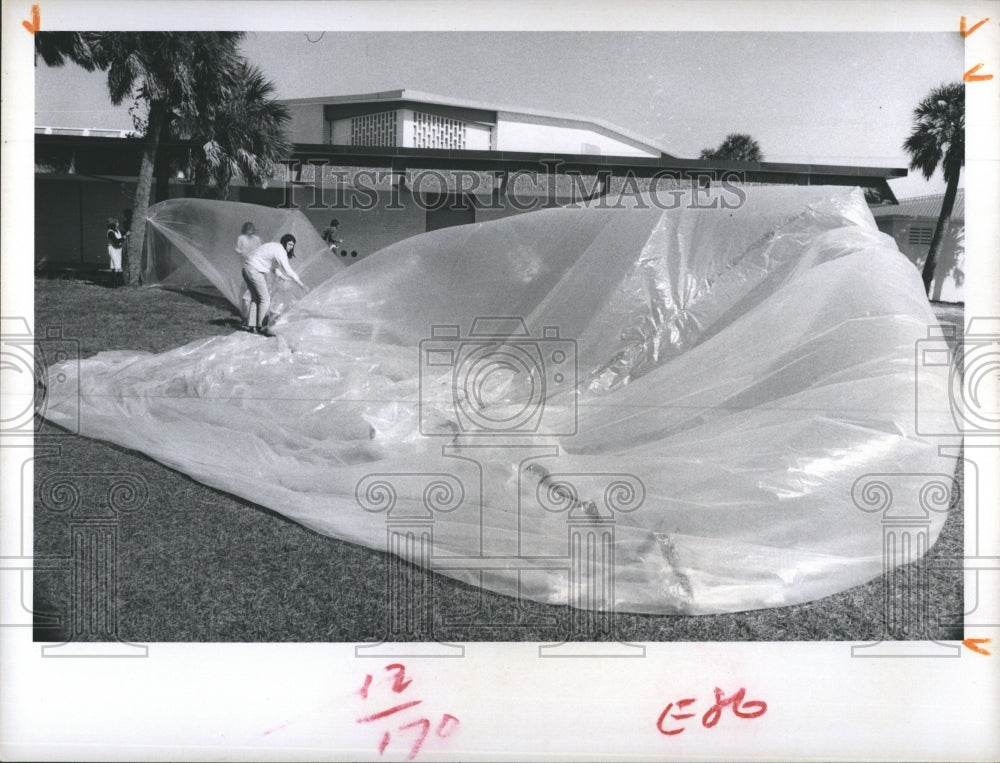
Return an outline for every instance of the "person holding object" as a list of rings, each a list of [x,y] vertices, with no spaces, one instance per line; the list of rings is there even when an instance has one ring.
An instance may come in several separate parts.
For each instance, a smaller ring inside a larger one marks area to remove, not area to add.
[[[236,253],[245,261],[249,254],[261,246],[261,240],[257,234],[253,222],[247,221],[243,225],[235,246]],[[242,329],[248,331],[253,330],[255,319],[255,309],[250,290],[246,289],[242,295],[241,306]]]
[[[124,237],[119,228],[119,224],[117,218],[112,217],[107,219],[107,249],[110,261],[110,267],[112,275],[112,288],[116,287],[122,271],[122,253],[124,241]]]
[[[281,237],[280,242],[271,242],[261,245],[244,257],[243,277],[252,297],[251,315],[256,308],[254,331],[260,334],[271,335],[265,326],[271,299],[266,277],[272,271],[280,279],[293,281],[305,290],[305,286],[289,264],[289,258],[294,257],[295,237],[289,233]]]
[[[331,220],[330,225],[324,230],[322,236],[323,240],[327,243],[328,248],[336,255],[338,247],[343,242],[339,237],[339,220],[335,218]]]

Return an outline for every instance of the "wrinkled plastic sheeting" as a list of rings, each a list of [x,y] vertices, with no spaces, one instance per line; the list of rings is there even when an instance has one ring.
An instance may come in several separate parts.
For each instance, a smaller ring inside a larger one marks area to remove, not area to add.
[[[867,581],[883,572],[883,513],[857,491],[867,474],[916,475],[892,496],[894,511],[918,511],[933,544],[945,518],[918,505],[922,474],[948,471],[933,442],[916,433],[918,416],[928,431],[949,431],[947,367],[916,368],[914,351],[936,323],[916,269],[877,228],[858,189],[751,187],[741,208],[555,209],[428,233],[397,243],[334,276],[281,317],[272,339],[240,333],[202,340],[157,356],[109,351],[85,361],[60,384],[51,376],[50,419],[72,421],[74,385],[81,386],[81,433],[139,450],[205,483],[264,505],[325,534],[402,556],[470,584],[546,602],[620,611],[702,614],[778,606],[813,600]],[[434,538],[429,549],[417,543],[386,546],[394,526],[416,527]]]
[[[318,286],[344,267],[344,262],[333,256],[315,228],[301,211],[293,209],[279,209],[246,203],[200,199],[172,199],[152,205],[148,210],[143,265],[143,284],[224,297],[239,310],[246,287],[242,275],[242,258],[234,249],[244,223],[252,221],[262,242],[277,241],[288,232],[296,237],[295,257],[289,262],[308,288]],[[300,299],[303,291],[298,287],[271,276],[272,314],[279,315]]]

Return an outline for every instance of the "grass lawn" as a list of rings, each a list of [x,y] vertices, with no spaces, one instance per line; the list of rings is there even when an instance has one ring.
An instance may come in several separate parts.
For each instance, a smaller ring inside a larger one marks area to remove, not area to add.
[[[317,534],[262,507],[205,486],[134,451],[69,434],[40,421],[34,463],[36,489],[50,475],[112,472],[138,475],[150,487],[146,506],[117,519],[117,632],[120,639],[132,642],[323,641],[351,642],[387,640],[390,611],[387,599],[389,555]],[[200,338],[233,331],[239,320],[228,304],[155,289],[111,289],[95,282],[38,278],[35,283],[35,332],[40,336],[53,327],[78,343],[81,358],[109,349],[160,352]],[[883,579],[808,604],[727,615],[692,617],[617,614],[610,637],[630,641],[832,640],[875,641],[900,635],[886,632]],[[402,565],[416,607],[425,607],[431,623],[406,634],[393,632],[390,640],[495,641],[562,641],[570,634],[569,609],[513,599],[477,589],[408,565]],[[930,622],[925,633],[908,634],[909,638],[962,639],[962,572],[934,570],[935,560],[961,558],[964,548],[960,497],[953,504],[940,539],[928,555],[912,568],[927,570]],[[69,635],[71,594],[74,582],[68,562],[64,568],[35,572],[35,613],[57,615],[60,624],[35,627],[35,640],[62,641]],[[42,508],[35,493],[35,557],[68,556],[71,550],[70,518]],[[962,328],[962,308],[940,306],[940,319]],[[580,639],[607,639],[609,634],[574,631]]]

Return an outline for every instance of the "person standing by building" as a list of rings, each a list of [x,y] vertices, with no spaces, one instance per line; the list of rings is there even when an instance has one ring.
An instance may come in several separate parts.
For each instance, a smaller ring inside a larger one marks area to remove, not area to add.
[[[322,237],[332,253],[336,254],[338,250],[338,246],[343,243],[339,236],[339,220],[335,218],[331,220],[329,225],[323,232]]]
[[[124,237],[119,227],[118,218],[110,217],[107,221],[107,249],[110,261],[111,279],[111,284],[112,288],[116,288],[120,279],[124,285],[122,273],[122,254],[124,241]]]
[[[272,272],[280,279],[293,281],[305,290],[304,285],[289,263],[289,258],[294,257],[295,237],[289,233],[281,237],[280,242],[271,242],[261,245],[245,257],[242,274],[251,296],[253,308],[255,312],[255,324],[252,329],[260,334],[271,335],[266,325],[270,306],[270,292],[266,276]]]

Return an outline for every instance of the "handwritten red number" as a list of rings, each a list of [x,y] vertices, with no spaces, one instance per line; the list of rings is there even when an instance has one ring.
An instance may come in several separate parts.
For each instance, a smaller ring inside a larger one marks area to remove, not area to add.
[[[371,685],[372,681],[372,676],[369,674],[367,674],[362,688],[358,692],[362,699],[367,699],[368,695],[368,691]]]
[[[431,729],[431,721],[425,717],[399,726],[397,731],[403,731],[413,728],[418,728],[419,732],[412,745],[407,760],[414,760],[420,751]],[[357,719],[357,723],[368,723],[380,720],[420,704],[424,701],[419,699],[402,703]],[[403,664],[396,663],[384,666],[386,671],[393,674],[392,691],[398,694],[406,690],[413,681],[406,677],[406,668]],[[460,723],[458,717],[445,713],[434,731],[438,737],[445,738],[452,734]],[[367,700],[374,680],[372,675],[368,674],[358,692],[362,699]],[[391,734],[387,731],[382,734],[378,749],[379,755],[383,755],[391,742]]]
[[[748,708],[753,705],[755,709],[751,712],[743,712],[740,704],[745,698],[745,688],[741,688],[730,698],[724,699],[722,689],[715,687],[715,703],[703,716],[702,723],[704,727],[710,728],[716,725],[721,718],[722,708],[732,705],[734,714],[741,718],[755,718],[764,714],[768,708],[764,701],[748,701],[743,707]]]
[[[400,731],[418,726],[422,728],[419,736],[414,743],[407,760],[414,760],[427,736],[431,725],[429,720],[425,718],[421,718],[411,723],[399,727]]]
[[[436,730],[436,734],[440,737],[444,738],[450,735],[454,729],[459,725],[459,719],[453,715],[445,713]],[[454,725],[449,730],[448,726],[452,721]]]
[[[390,664],[385,667],[385,671],[396,671],[396,675],[394,679],[392,690],[396,693],[400,693],[406,689],[412,682],[412,679],[405,679],[405,666],[401,664]]]

